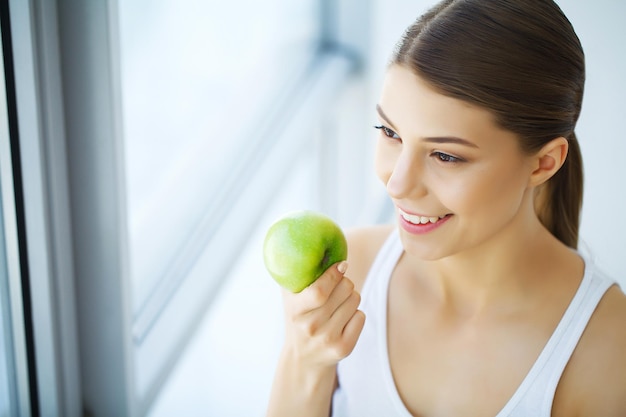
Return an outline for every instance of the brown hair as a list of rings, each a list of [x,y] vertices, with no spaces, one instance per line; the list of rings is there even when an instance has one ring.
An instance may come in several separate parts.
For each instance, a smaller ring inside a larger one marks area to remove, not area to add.
[[[473,103],[489,110],[494,114],[499,125],[519,135],[521,150],[530,153],[537,152],[546,143],[558,137],[565,137],[569,143],[569,151],[564,165],[550,180],[537,189],[535,206],[539,219],[557,238],[570,247],[577,248],[580,211],[582,206],[583,182],[582,158],[574,129],[580,113],[585,79],[584,52],[572,26],[559,7],[552,0],[445,0],[436,5],[409,27],[396,47],[390,63],[402,65],[409,68],[443,94]]]

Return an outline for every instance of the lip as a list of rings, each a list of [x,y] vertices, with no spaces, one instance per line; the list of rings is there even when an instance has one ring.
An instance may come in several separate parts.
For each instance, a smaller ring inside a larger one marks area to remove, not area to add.
[[[400,226],[406,231],[411,234],[420,235],[429,233],[437,229],[449,220],[453,216],[450,214],[448,214],[438,220],[434,223],[429,222],[425,224],[415,224],[408,221],[401,215],[398,210],[398,218]],[[424,217],[436,217],[434,216],[428,216],[412,213],[403,209],[399,207],[397,208],[408,214],[421,216]]]

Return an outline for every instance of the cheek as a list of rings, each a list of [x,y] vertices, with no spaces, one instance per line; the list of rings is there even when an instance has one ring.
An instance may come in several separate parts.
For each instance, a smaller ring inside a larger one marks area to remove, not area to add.
[[[502,166],[495,175],[490,176],[489,188],[494,198],[510,200],[513,204],[518,204],[524,194],[528,184],[528,180],[523,166],[518,164],[512,164],[510,165]]]
[[[463,176],[458,183],[453,185],[449,183],[441,197],[442,201],[452,209],[459,212],[471,213],[474,218],[484,215],[488,217],[501,214],[507,217],[515,213],[519,209],[526,187],[521,170],[508,166],[495,169],[486,169],[475,172],[471,175]]]

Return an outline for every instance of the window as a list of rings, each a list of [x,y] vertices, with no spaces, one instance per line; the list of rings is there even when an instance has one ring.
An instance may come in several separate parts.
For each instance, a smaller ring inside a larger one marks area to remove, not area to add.
[[[329,87],[347,72],[350,62],[322,51],[320,44],[320,3],[312,0],[294,3],[289,1],[216,3],[191,1],[121,2],[118,9],[119,25],[122,139],[125,162],[123,169],[129,244],[129,277],[131,282],[133,347],[136,355],[136,390],[143,408],[150,403],[194,325],[227,275],[257,218],[263,212],[271,197],[260,183],[251,188],[254,178],[264,178],[266,188],[271,186],[278,167],[272,166],[263,177],[263,165],[296,111],[305,112],[300,118],[314,120],[332,91]],[[296,145],[285,157],[295,159],[299,148],[314,139],[310,133],[298,132],[288,139]],[[325,93],[326,98],[319,98],[313,87]],[[245,203],[245,195],[251,195],[252,205]]]
[[[97,410],[105,415],[146,415],[176,361],[240,255],[240,250],[274,197],[273,189],[290,175],[290,168],[319,145],[320,128],[342,85],[356,64],[353,56],[329,41],[330,1],[290,1],[217,3],[188,0],[185,1],[58,4],[58,14],[71,202],[80,343],[83,398],[87,411]]]
[[[123,127],[131,259],[131,268],[134,311],[141,321],[134,331],[137,338],[142,339],[152,318],[144,318],[149,304],[160,303],[158,286],[174,289],[199,254],[198,249],[190,247],[190,236],[197,235],[203,217],[210,216],[217,220],[227,215],[221,205],[236,202],[236,190],[223,189],[237,176],[246,174],[242,162],[251,164],[266,151],[259,146],[262,125],[278,108],[279,94],[288,95],[289,80],[300,78],[316,55],[318,31],[318,5],[316,1],[291,2],[283,0],[264,2],[241,1],[221,3],[190,1],[121,2],[119,6]],[[196,244],[201,247],[211,236],[207,230]],[[271,127],[277,135],[286,122],[282,121]],[[256,155],[249,154],[256,147]],[[195,255],[184,255],[194,250]]]

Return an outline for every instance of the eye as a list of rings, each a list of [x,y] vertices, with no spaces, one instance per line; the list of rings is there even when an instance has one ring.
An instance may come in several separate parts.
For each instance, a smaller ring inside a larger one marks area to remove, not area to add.
[[[381,130],[386,137],[397,140],[400,140],[400,137],[391,129],[387,127],[382,125],[377,125],[379,126],[374,126],[374,128]]]
[[[446,163],[455,163],[464,162],[464,160],[460,158],[444,153],[436,151],[431,154],[440,161]]]

